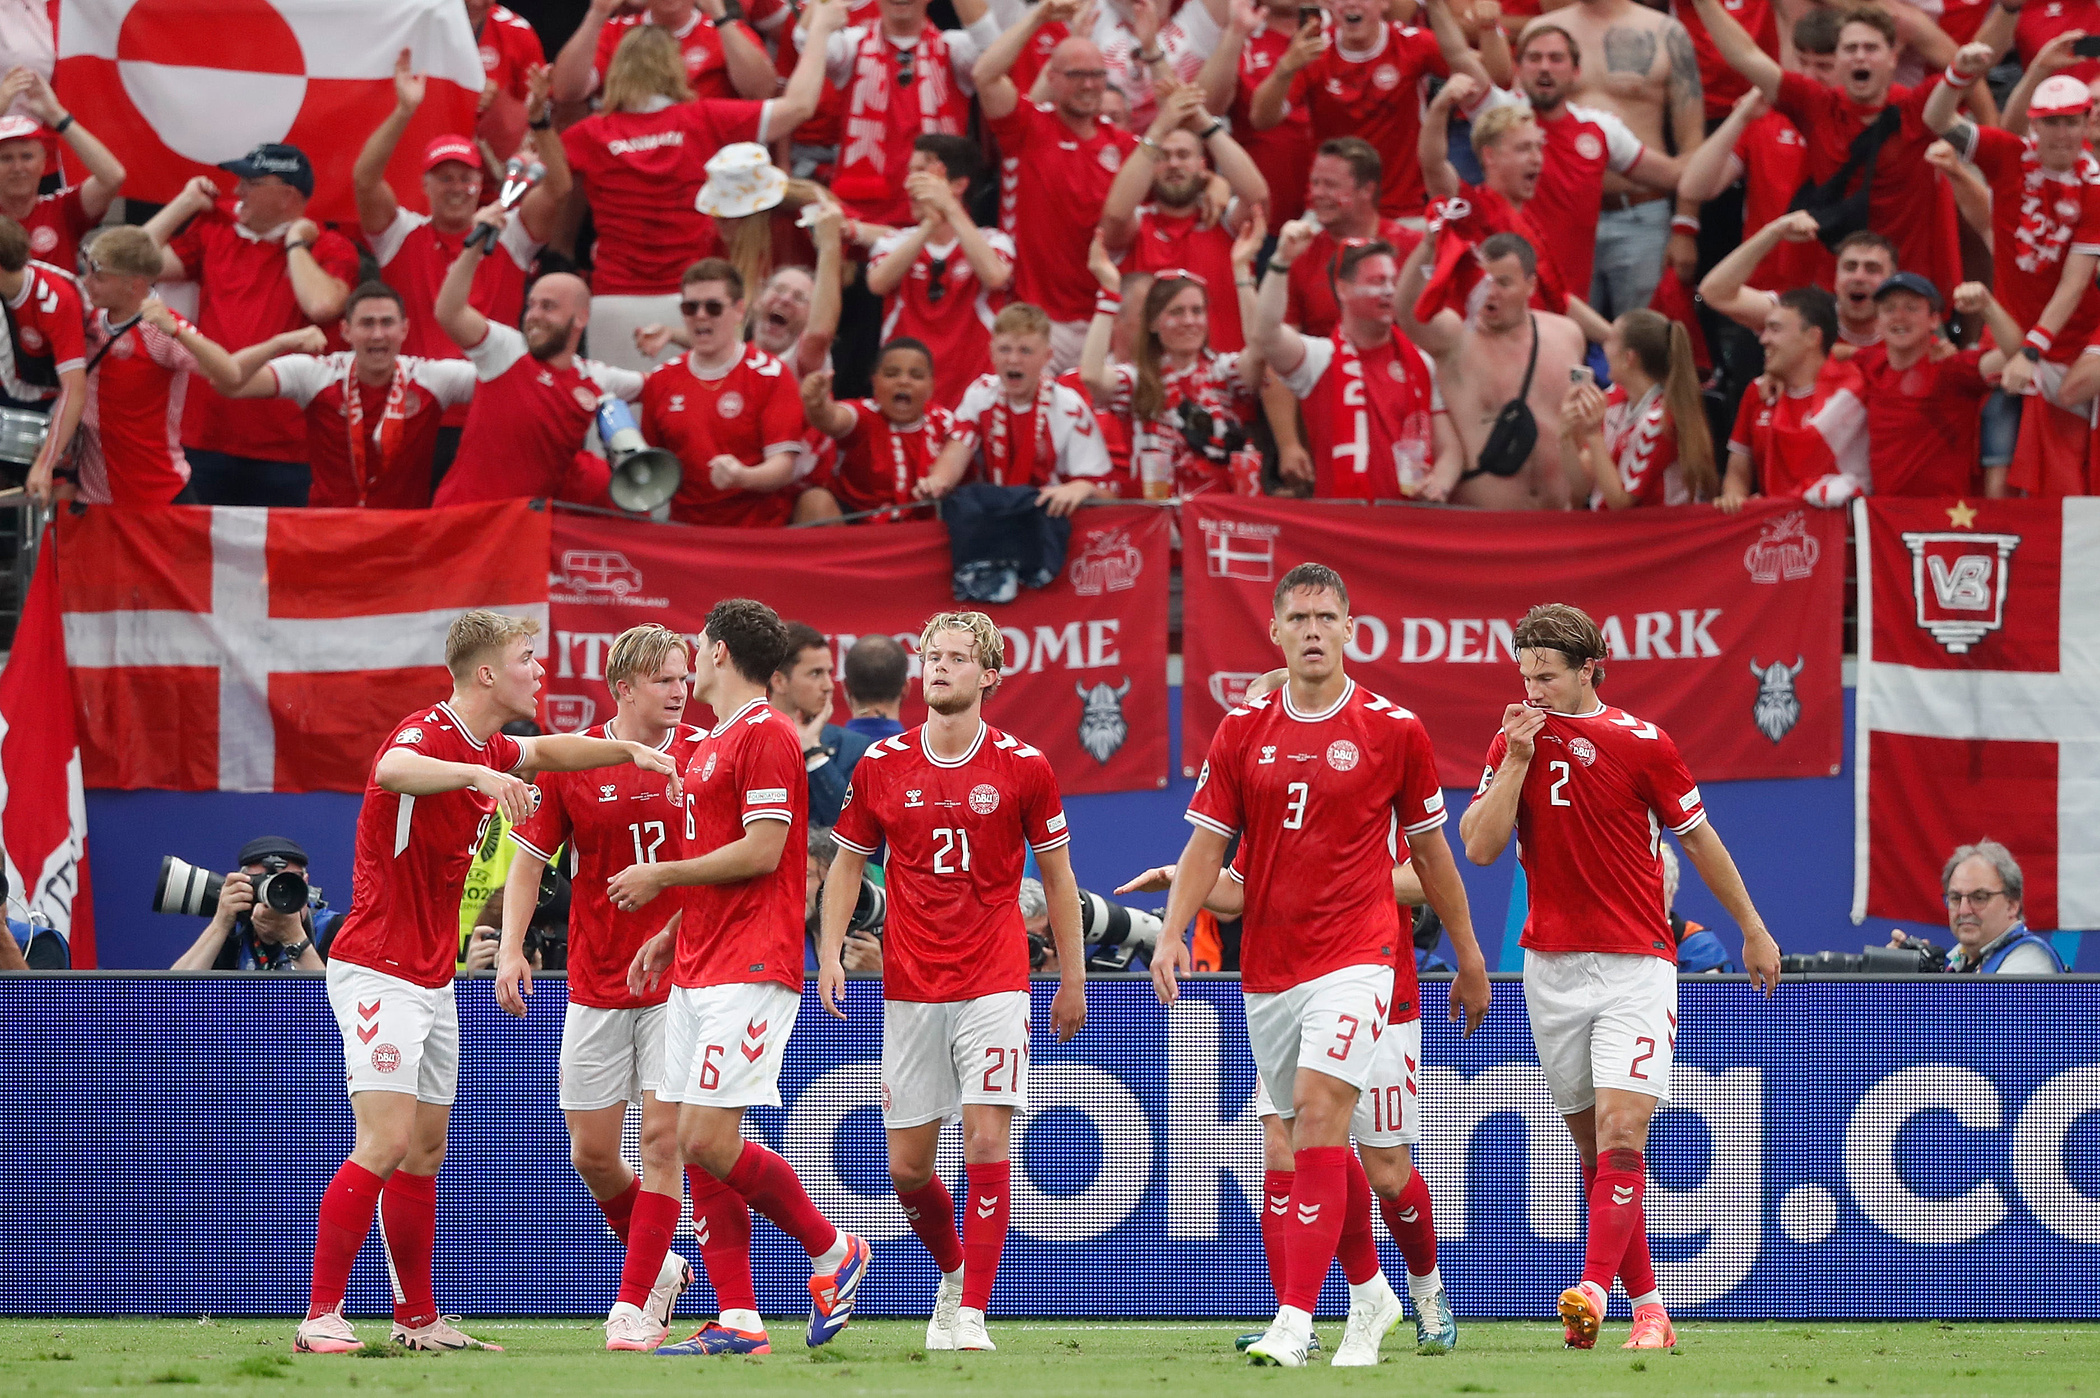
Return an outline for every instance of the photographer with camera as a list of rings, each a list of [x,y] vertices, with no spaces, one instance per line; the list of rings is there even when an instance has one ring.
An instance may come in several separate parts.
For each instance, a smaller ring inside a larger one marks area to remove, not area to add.
[[[1943,868],[1942,887],[1955,946],[1949,950],[1944,967],[1930,967],[1949,971],[2015,974],[2060,974],[2067,969],[2049,941],[2026,927],[2023,914],[2024,879],[2018,864],[2006,846],[1989,839],[1956,848]],[[1899,931],[1891,938],[1891,947],[1915,948],[1921,945]]]
[[[1148,971],[1150,955],[1162,925],[1160,916],[1116,903],[1082,888],[1078,893],[1087,972]],[[1047,897],[1040,880],[1025,877],[1019,887],[1019,903],[1029,942],[1031,976],[1050,977],[1059,974],[1059,961],[1051,934]]]
[[[886,888],[864,872],[841,955],[843,968],[849,973],[880,975],[883,969],[881,937],[887,911]],[[817,944],[821,921],[820,910],[822,885],[839,850],[829,828],[814,824],[809,827],[805,908],[806,970],[813,974],[817,967]]]
[[[309,856],[297,842],[278,836],[264,836],[248,841],[237,854],[237,869],[221,877],[196,868],[172,856],[165,857],[153,904],[154,911],[192,915],[209,914],[211,919],[190,948],[169,968],[176,971],[235,970],[325,970],[325,963],[316,942],[337,917],[320,904],[324,917],[318,924],[311,903],[315,895],[307,879]]]

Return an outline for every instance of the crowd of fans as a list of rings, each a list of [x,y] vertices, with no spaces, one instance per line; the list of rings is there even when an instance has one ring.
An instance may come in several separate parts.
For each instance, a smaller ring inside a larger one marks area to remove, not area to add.
[[[605,506],[611,474],[592,427],[601,398],[632,401],[644,438],[682,463],[671,519],[751,528],[840,517],[899,518],[967,481],[1039,487],[1044,508],[1212,491],[1442,501],[1487,508],[1610,508],[1786,495],[1831,508],[1857,495],[2084,494],[2100,368],[2087,346],[2100,322],[2100,163],[2089,149],[2100,0],[1864,0],[1854,9],[1801,0],[1320,0],[907,0],[595,0],[550,63],[532,26],[488,0],[460,0],[488,70],[479,123],[421,151],[423,213],[406,206],[384,175],[426,92],[409,52],[396,65],[394,112],[355,141],[354,225],[317,224],[312,153],[264,144],[130,225],[102,226],[127,172],[49,85],[50,49],[0,52],[0,399],[50,420],[26,470],[31,494],[146,507],[176,502],[395,507],[542,495]],[[173,312],[156,289],[194,283],[195,314]],[[537,180],[497,198],[512,157]]]

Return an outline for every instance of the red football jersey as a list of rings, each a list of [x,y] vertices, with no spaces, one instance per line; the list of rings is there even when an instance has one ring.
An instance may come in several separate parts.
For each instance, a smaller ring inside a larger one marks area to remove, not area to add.
[[[1414,947],[1410,938],[1403,938],[1395,958],[1392,998],[1385,1018],[1388,1025],[1418,1020],[1421,1016],[1418,973]],[[1242,844],[1227,869],[1227,874],[1244,888],[1246,876]],[[1402,866],[1410,862],[1411,856],[1402,854],[1397,865]],[[1406,927],[1408,915],[1402,914],[1402,925]]]
[[[5,302],[6,343],[0,346],[0,392],[20,401],[48,401],[60,397],[59,374],[85,366],[85,315],[79,289],[70,273],[36,261],[26,266],[19,291]]]
[[[571,883],[567,968],[569,1001],[598,1008],[621,1009],[663,1003],[669,996],[668,982],[640,998],[627,992],[627,970],[639,946],[661,930],[678,904],[662,899],[631,913],[614,909],[606,890],[610,878],[636,863],[667,863],[688,857],[685,813],[669,800],[665,777],[630,764],[581,772],[545,773],[536,778],[541,800],[533,817],[508,835],[527,855],[547,863],[560,851]],[[703,733],[682,724],[669,731],[658,748],[683,768]],[[610,722],[586,731],[586,736],[617,739]]]
[[[696,857],[740,839],[746,826],[758,820],[779,820],[790,825],[784,853],[775,871],[741,882],[686,888],[671,984],[687,989],[727,984],[777,982],[799,991],[803,983],[808,791],[801,741],[791,720],[756,697],[695,742],[684,774],[688,857]]]
[[[1755,232],[1785,214],[1806,175],[1807,145],[1799,130],[1784,115],[1768,110],[1748,124],[1735,152],[1743,169],[1745,234]],[[1835,271],[1834,257],[1818,241],[1799,243],[1781,242],[1759,265],[1750,282],[1759,287],[1829,286]]]
[[[850,513],[913,503],[915,486],[928,475],[940,452],[954,432],[953,416],[946,408],[930,405],[918,422],[902,427],[883,415],[873,398],[863,398],[846,403],[856,416],[855,426],[846,438],[836,443],[835,463],[830,488],[844,511]]]
[[[1676,950],[1664,903],[1660,829],[1684,836],[1707,820],[1700,793],[1671,739],[1659,727],[1601,703],[1595,711],[1577,717],[1549,711],[1520,793],[1517,822],[1519,854],[1532,895],[1521,945],[1539,951],[1653,955],[1675,962]],[[1507,739],[1499,730],[1491,743],[1479,792],[1484,794],[1507,750]]]
[[[1124,265],[1125,275],[1180,270],[1193,272],[1204,281],[1207,304],[1209,345],[1215,351],[1236,354],[1245,344],[1231,255],[1234,237],[1222,224],[1206,226],[1193,207],[1184,215],[1172,215],[1150,203],[1138,209],[1136,236]]]
[[[1673,0],[1668,11],[1683,24],[1693,47],[1702,84],[1706,119],[1711,125],[1728,117],[1735,103],[1748,89],[1747,81],[1722,58],[1696,8],[1689,0]],[[1747,31],[1760,49],[1776,62],[1781,56],[1777,17],[1770,0],[1721,0],[1722,8]]]
[[[1288,297],[1284,321],[1308,336],[1323,337],[1332,334],[1339,324],[1339,308],[1335,294],[1336,269],[1343,245],[1333,232],[1323,228],[1292,264],[1287,275]],[[1376,236],[1394,246],[1397,261],[1405,261],[1425,235],[1389,218],[1379,217]]]
[[[80,185],[73,185],[38,196],[28,216],[21,221],[30,238],[31,257],[69,271],[76,266],[79,240],[98,222],[86,214]]]
[[[1979,459],[1979,408],[1994,386],[1980,372],[1981,346],[1958,351],[1936,361],[1927,357],[1901,371],[1890,367],[1886,345],[1874,345],[1858,351],[1850,362],[1863,378],[1872,483],[1877,496],[1939,497],[1964,494],[1975,485]]]
[[[1731,452],[1739,450],[1750,454],[1754,479],[1763,494],[1774,497],[1798,496],[1829,474],[1841,473],[1866,486],[1871,480],[1866,387],[1858,365],[1832,358],[1825,361],[1811,390],[1801,395],[1785,392],[1768,404],[1757,390],[1744,394],[1728,447]]]
[[[1607,393],[1603,432],[1609,461],[1593,463],[1594,469],[1616,469],[1622,485],[1638,506],[1688,503],[1689,498],[1677,460],[1677,435],[1666,409],[1660,384],[1652,387],[1638,401],[1629,399],[1623,386],[1615,384]],[[1593,489],[1589,503],[1594,510],[1606,507],[1601,491]]]
[[[696,98],[738,101],[742,96],[730,81],[722,38],[715,26],[696,5],[685,26],[671,33],[681,50],[687,80]],[[637,26],[655,23],[647,11],[616,16],[601,28],[594,54],[592,80],[593,89],[601,86],[620,42]],[[764,46],[749,24],[737,25],[755,45]]]
[[[2058,287],[2069,253],[2100,253],[2100,160],[2083,151],[2070,171],[2055,174],[2041,166],[2033,137],[2017,137],[2001,129],[1971,127],[1974,137],[1966,154],[1989,183],[1992,193],[1993,292],[2008,314],[2023,327],[2033,327]],[[2065,365],[2075,360],[2100,323],[2100,290],[2089,285],[2044,358]]]
[[[433,503],[442,506],[490,500],[552,496],[602,504],[580,488],[579,455],[597,464],[597,491],[603,490],[604,461],[581,451],[601,396],[608,393],[630,402],[639,397],[644,380],[638,373],[578,357],[560,368],[531,357],[521,331],[491,320],[481,341],[466,350],[478,379],[455,461],[437,490]]]
[[[392,225],[368,240],[386,283],[402,293],[409,323],[403,353],[429,359],[459,359],[465,355],[436,320],[434,305],[445,276],[462,251],[466,230],[455,236],[440,233],[428,215],[399,207]],[[528,276],[542,244],[526,229],[521,213],[513,209],[500,232],[495,246],[476,269],[468,303],[492,322],[515,327],[521,318]]]
[[[757,465],[772,453],[799,452],[805,421],[797,384],[780,360],[749,343],[739,358],[723,369],[695,369],[690,353],[653,369],[642,384],[640,428],[646,440],[676,454],[683,466],[681,481],[670,503],[672,519],[684,523],[731,527],[776,527],[789,523],[797,491],[790,485],[766,492],[717,488],[711,481],[708,464],[718,453],[733,456],[746,465]]]
[[[1350,681],[1340,702],[1322,714],[1301,714],[1291,705],[1287,689],[1233,708],[1218,725],[1186,819],[1228,837],[1239,832],[1247,886],[1241,953],[1243,988],[1252,993],[1278,992],[1353,965],[1390,965],[1411,940],[1400,920],[1390,883],[1400,839],[1435,830],[1447,819],[1429,739],[1416,715]]]
[[[475,131],[499,156],[507,158],[518,150],[527,132],[525,108],[530,70],[547,61],[542,43],[530,23],[500,4],[489,9],[476,36],[486,86],[494,86],[496,94],[483,109]]]
[[[1016,239],[1017,255],[1014,298],[1042,307],[1055,322],[1089,321],[1097,285],[1087,269],[1088,249],[1109,188],[1137,139],[1101,117],[1083,140],[1074,134],[1050,104],[1023,101],[1007,117],[986,123],[999,144],[1001,159],[1001,226]]]
[[[460,952],[459,910],[466,874],[497,803],[471,788],[420,797],[383,790],[376,780],[376,766],[386,752],[400,746],[429,757],[514,773],[524,761],[520,744],[500,730],[477,742],[447,702],[421,711],[400,723],[375,757],[355,829],[352,906],[333,942],[329,956],[427,987],[445,986],[454,978]]]
[[[1329,48],[1294,76],[1288,98],[1290,109],[1308,108],[1313,146],[1337,137],[1356,136],[1368,141],[1381,154],[1383,173],[1379,210],[1388,217],[1420,217],[1426,197],[1417,150],[1428,76],[1447,77],[1451,74],[1432,32],[1389,22],[1370,52],[1354,55],[1342,47],[1338,35],[1331,35]]]
[[[140,509],[167,505],[186,487],[191,471],[179,439],[189,377],[198,364],[177,339],[142,321],[134,321],[111,343],[113,327],[106,311],[95,310],[86,333],[97,352],[108,346],[88,377],[87,396],[77,438],[80,494],[85,501]]]
[[[1259,27],[1246,41],[1241,52],[1236,89],[1228,114],[1232,133],[1266,179],[1270,192],[1269,224],[1273,229],[1305,213],[1310,169],[1315,153],[1309,114],[1304,108],[1289,110],[1281,124],[1267,130],[1255,130],[1251,118],[1251,97],[1289,46],[1295,32],[1295,23],[1271,24],[1274,17],[1264,9]]]
[[[287,354],[268,362],[279,396],[298,402],[307,413],[307,459],[312,472],[309,507],[418,509],[430,505],[432,466],[440,424],[448,407],[469,403],[476,385],[474,366],[461,359],[430,360],[404,355],[398,360],[403,391],[396,424],[386,420],[393,384],[366,385],[351,376],[352,352],[342,351],[323,357]],[[364,443],[362,452],[354,452],[348,425],[349,385],[356,383]]]
[[[1068,845],[1070,835],[1051,764],[1040,750],[983,724],[967,754],[952,761],[937,759],[926,749],[923,726],[870,746],[855,766],[845,805],[832,834],[840,845],[871,857],[886,840],[885,884],[891,901],[884,931],[884,997],[888,1000],[945,1003],[1028,989],[1028,941],[1017,898],[1028,846],[1041,853]]]
[[[1329,338],[1304,340],[1305,358],[1283,381],[1304,403],[1306,444],[1315,468],[1315,497],[1375,500],[1415,496],[1435,465],[1433,417],[1446,411],[1431,362],[1421,350],[1396,333],[1380,345],[1359,352],[1338,330]]]
[[[1009,287],[993,293],[981,282],[957,240],[938,247],[924,246],[900,286],[885,301],[882,341],[903,337],[919,338],[932,352],[935,376],[934,403],[951,410],[989,362],[990,327],[998,311],[1007,303]],[[1011,265],[1015,258],[1014,243],[1002,229],[982,229],[985,240]],[[909,235],[909,230],[899,230],[884,237],[869,253],[870,266],[879,263]]]

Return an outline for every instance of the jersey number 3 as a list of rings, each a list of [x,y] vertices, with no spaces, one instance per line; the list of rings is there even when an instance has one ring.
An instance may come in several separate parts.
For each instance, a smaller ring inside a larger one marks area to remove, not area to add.
[[[1309,792],[1309,784],[1305,782],[1289,782],[1286,789],[1288,803],[1282,823],[1283,828],[1293,830],[1302,829]]]

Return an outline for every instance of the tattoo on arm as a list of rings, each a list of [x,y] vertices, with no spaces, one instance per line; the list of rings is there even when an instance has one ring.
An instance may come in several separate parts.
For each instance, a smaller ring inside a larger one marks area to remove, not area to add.
[[[1665,41],[1670,67],[1668,86],[1669,97],[1673,105],[1687,103],[1698,105],[1703,109],[1703,85],[1698,66],[1697,56],[1687,31],[1681,23],[1671,19],[1665,26]]]
[[[1957,121],[1945,132],[1944,137],[1965,160],[1974,156],[1978,130],[1970,120],[1962,119]]]
[[[1607,30],[1603,38],[1607,72],[1626,73],[1645,77],[1653,67],[1657,49],[1654,30],[1628,25],[1616,25]]]

